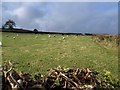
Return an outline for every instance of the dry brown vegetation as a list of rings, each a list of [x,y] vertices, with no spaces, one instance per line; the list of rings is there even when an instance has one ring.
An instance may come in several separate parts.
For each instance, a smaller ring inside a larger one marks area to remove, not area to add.
[[[106,46],[108,46],[112,47],[116,46],[117,48],[120,44],[120,35],[116,35],[106,34],[96,34],[92,36],[93,40],[96,42],[104,44]],[[115,46],[113,46],[113,45],[114,45]]]
[[[78,68],[63,68],[59,66],[60,67],[55,68],[51,68],[47,74],[44,77],[40,74],[35,75],[33,79],[29,73],[22,73],[24,72],[18,73],[15,71],[11,62],[8,63],[10,64],[6,63],[2,70],[3,74],[3,83],[2,90],[65,90],[63,89],[72,90],[100,90],[98,89],[107,90],[116,90],[116,86],[118,89],[119,85],[118,87],[117,85],[112,83],[112,81],[110,81],[109,72],[106,72],[105,77],[104,75],[105,79],[104,80],[100,80],[100,78],[98,76],[99,73],[97,71],[87,68],[80,69]]]

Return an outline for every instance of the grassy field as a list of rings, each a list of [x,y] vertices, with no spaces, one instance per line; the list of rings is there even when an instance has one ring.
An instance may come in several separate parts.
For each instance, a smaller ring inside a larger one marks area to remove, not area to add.
[[[3,53],[3,63],[10,60],[10,61],[14,62],[15,69],[18,71],[20,71],[29,72],[33,74],[41,72],[39,73],[45,74],[49,68],[51,68],[59,66],[59,65],[65,67],[72,67],[85,68],[87,67],[95,69],[99,71],[99,72],[103,72],[105,70],[111,71],[112,77],[117,78],[118,72],[118,51],[116,47],[105,48],[103,44],[103,46],[100,44],[94,42],[90,36],[85,36],[65,35],[51,35],[49,38],[48,34],[23,34],[9,33],[5,32],[3,33],[2,34],[2,39],[3,45],[2,49]],[[13,38],[14,36],[15,38],[15,39]],[[62,38],[65,37],[65,39]]]

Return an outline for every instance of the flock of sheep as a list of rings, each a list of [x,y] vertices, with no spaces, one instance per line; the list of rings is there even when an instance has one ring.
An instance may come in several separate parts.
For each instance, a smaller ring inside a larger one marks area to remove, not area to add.
[[[49,39],[51,36],[49,33],[48,35]],[[63,35],[62,39],[64,40],[65,38]],[[68,35],[67,36],[68,38]],[[54,35],[54,37],[55,37],[55,36]]]
[[[20,36],[18,35],[20,34],[16,34],[11,38],[15,39]],[[69,36],[70,35],[66,35],[66,37],[63,35],[61,39],[61,40],[65,40],[67,36],[68,38]],[[49,39],[50,38],[53,37],[57,37],[54,35],[48,34]],[[0,40],[0,47],[2,47],[2,42]],[[36,35],[35,38],[38,38],[38,35]],[[7,34],[6,37],[9,37]]]
[[[14,39],[15,39],[20,35],[18,34],[17,34],[12,37]],[[49,33],[48,36],[50,39],[52,37]],[[64,40],[65,38],[63,35],[62,39]],[[0,43],[0,47],[2,45],[1,41]],[[35,36],[35,38],[38,38],[38,36]],[[6,37],[9,37],[7,34]],[[52,36],[55,37],[55,36],[56,35]],[[67,36],[68,38],[68,35]]]

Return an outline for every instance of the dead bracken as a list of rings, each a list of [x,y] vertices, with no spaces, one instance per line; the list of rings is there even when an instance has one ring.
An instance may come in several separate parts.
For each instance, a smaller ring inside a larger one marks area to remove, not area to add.
[[[101,80],[98,78],[98,74],[100,74],[95,70],[94,70],[87,68],[80,69],[78,68],[64,68],[59,66],[56,68],[51,68],[45,76],[43,76],[40,74],[35,75],[33,79],[29,73],[22,73],[24,72],[18,73],[15,71],[11,62],[8,63],[10,64],[5,64],[3,68],[2,69],[3,76],[2,79],[3,79],[2,84],[2,90],[116,90],[114,86],[110,83],[109,83],[105,80]]]

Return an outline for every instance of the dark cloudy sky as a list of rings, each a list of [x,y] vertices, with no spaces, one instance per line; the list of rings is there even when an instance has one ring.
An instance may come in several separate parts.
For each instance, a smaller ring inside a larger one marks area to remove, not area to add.
[[[116,2],[25,2],[3,2],[2,5],[2,24],[4,24],[6,20],[11,19],[15,21],[18,28],[21,28],[33,30],[35,28],[42,31],[47,31],[70,32],[95,33],[112,33],[114,34],[118,32],[118,3]]]

